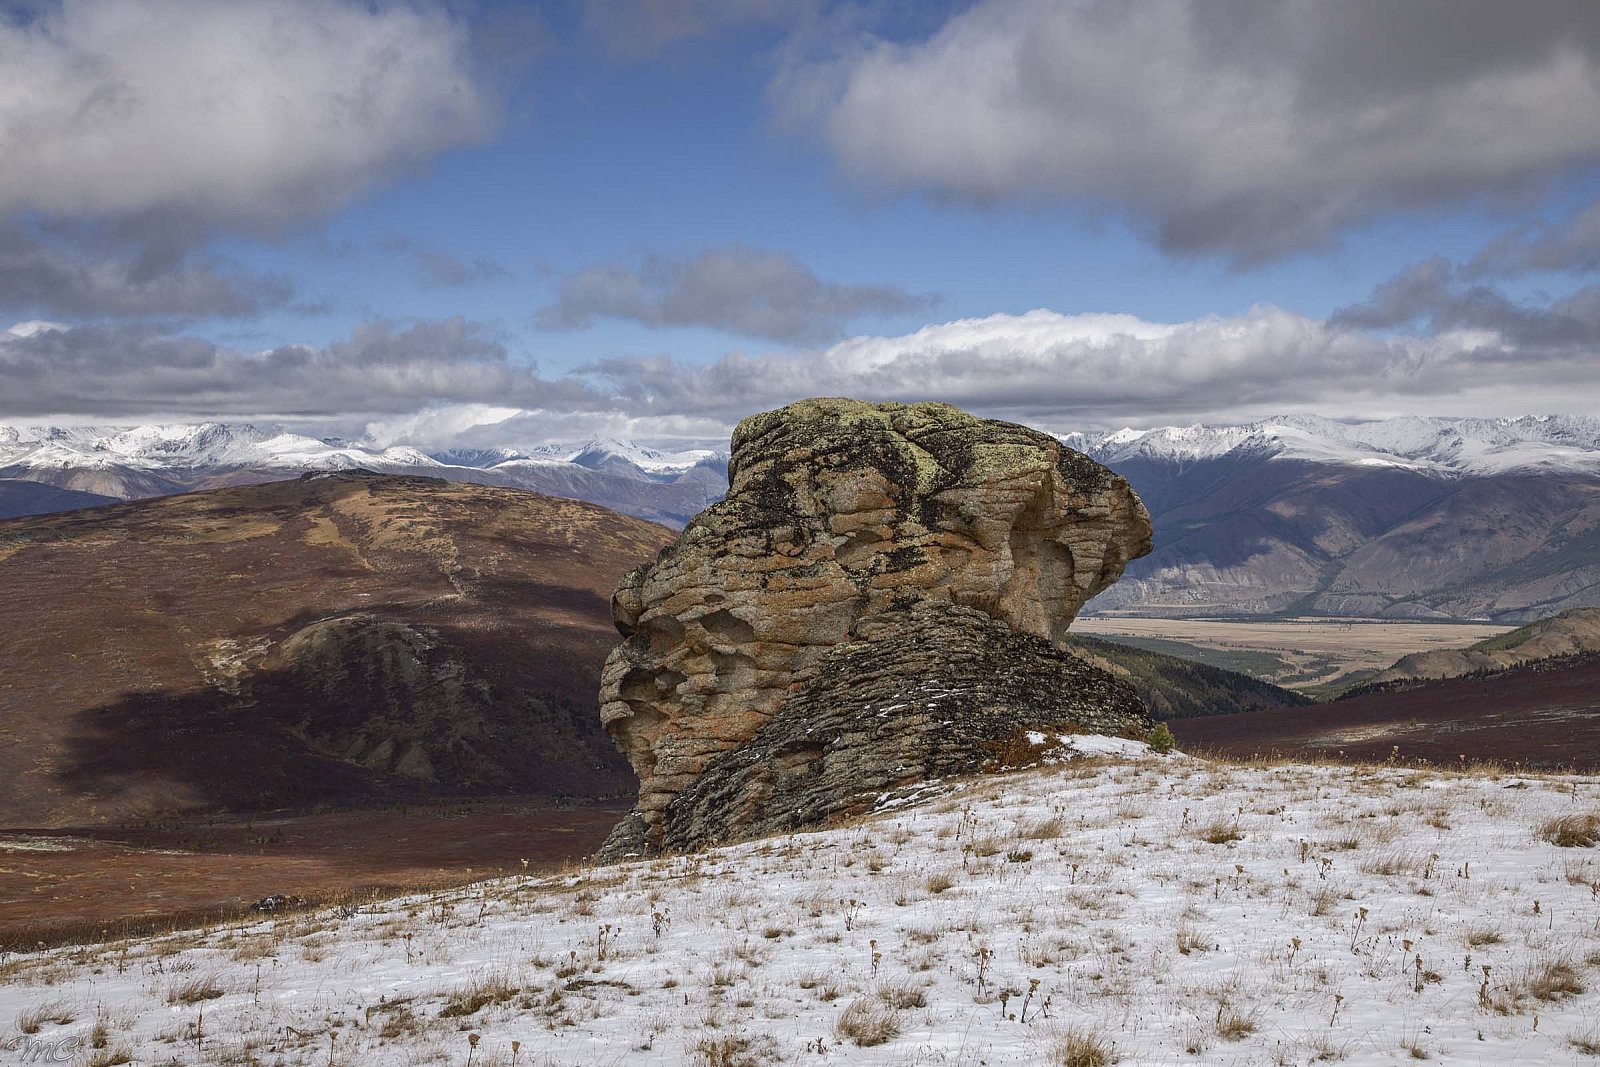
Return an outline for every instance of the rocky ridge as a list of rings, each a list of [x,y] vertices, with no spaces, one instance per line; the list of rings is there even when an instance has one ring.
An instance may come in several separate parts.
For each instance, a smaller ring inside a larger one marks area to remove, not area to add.
[[[734,432],[728,497],[699,514],[653,564],[631,571],[613,597],[613,616],[626,641],[608,658],[601,688],[602,720],[641,778],[638,807],[605,848],[603,858],[699,846],[775,828],[805,825],[860,806],[863,797],[927,777],[979,768],[1008,733],[1036,728],[1121,733],[1147,729],[1149,716],[1131,688],[1059,648],[1081,605],[1116,580],[1129,560],[1150,551],[1150,518],[1124,479],[1044,433],[933,403],[875,405],[845,399],[816,399],[748,418]]]

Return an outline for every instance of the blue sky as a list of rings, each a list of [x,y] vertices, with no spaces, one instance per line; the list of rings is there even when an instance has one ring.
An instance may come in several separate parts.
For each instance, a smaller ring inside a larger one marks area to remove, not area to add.
[[[23,420],[247,417],[325,425],[351,434],[719,436],[738,415],[816,392],[851,392],[877,399],[941,399],[1058,428],[1244,418],[1287,409],[1335,414],[1595,412],[1600,364],[1600,208],[1600,27],[1591,8],[1575,3],[1288,4],[988,0],[951,5],[697,0],[453,6],[274,0],[247,6],[191,0],[26,3],[0,25],[0,145],[0,323],[49,322],[0,334],[1,417]]]

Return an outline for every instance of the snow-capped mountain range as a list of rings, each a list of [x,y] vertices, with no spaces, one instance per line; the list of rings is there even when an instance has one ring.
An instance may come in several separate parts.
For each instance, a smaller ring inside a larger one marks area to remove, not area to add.
[[[1357,467],[1392,467],[1442,475],[1489,475],[1549,472],[1600,473],[1600,417],[1554,416],[1511,419],[1401,417],[1365,422],[1345,422],[1304,414],[1277,417],[1237,426],[1200,425],[1142,430],[1124,429],[1104,434],[1066,434],[1063,441],[1113,466],[1136,458],[1181,463],[1249,456]]]
[[[1356,423],[1295,414],[1239,426],[1195,426],[1068,436],[1066,440],[1129,478],[1156,520],[1156,551],[1130,565],[1124,579],[1090,605],[1093,610],[1217,615],[1316,614],[1527,621],[1573,607],[1600,605],[1600,418],[1567,416],[1508,419],[1401,418]]]
[[[110,469],[122,466],[152,469],[261,465],[296,470],[328,470],[382,464],[413,466],[457,466],[488,468],[509,462],[570,463],[593,467],[617,458],[654,475],[679,473],[720,455],[710,450],[669,453],[607,438],[576,446],[547,444],[526,449],[504,448],[428,452],[405,444],[379,448],[354,442],[260,429],[250,424],[148,424],[129,428],[0,426],[0,458],[9,464],[20,454],[30,466]]]
[[[1243,615],[1302,613],[1527,620],[1577,606],[1600,606],[1600,418],[1571,416],[1491,419],[1398,418],[1360,423],[1292,414],[1238,426],[1197,426],[1065,435],[1063,440],[1128,476],[1156,519],[1156,550],[1090,606],[1090,610]],[[705,449],[669,453],[618,440],[443,450],[314,437],[244,425],[208,424],[125,427],[0,426],[0,506],[15,514],[92,503],[95,498],[38,492],[38,485],[126,499],[352,468],[518,487],[594,502],[630,514],[678,526],[725,493],[727,453]]]
[[[123,500],[225,485],[291,477],[304,472],[362,468],[387,473],[440,477],[449,480],[513,486],[596,502],[626,513],[679,525],[723,493],[726,481],[726,454],[708,450],[665,452],[625,442],[596,440],[582,444],[434,451],[401,444],[384,447],[240,425],[201,423],[120,427],[0,426],[0,478],[24,480]]]
[[[128,427],[0,425],[0,467],[8,476],[50,481],[67,472],[138,472],[156,474],[245,468],[290,473],[356,468],[413,473],[433,469],[448,478],[456,470],[507,472],[518,468],[575,466],[670,480],[698,467],[723,468],[728,453],[709,449],[667,452],[614,438],[567,444],[537,443],[511,447],[427,450],[403,443],[387,446],[259,428],[253,425],[210,423],[158,424]],[[1196,425],[1061,435],[1063,442],[1114,466],[1139,459],[1184,464],[1226,458],[1267,458],[1356,467],[1390,467],[1437,474],[1600,473],[1600,418],[1560,416],[1495,419],[1398,418],[1350,423],[1300,413],[1239,425]]]

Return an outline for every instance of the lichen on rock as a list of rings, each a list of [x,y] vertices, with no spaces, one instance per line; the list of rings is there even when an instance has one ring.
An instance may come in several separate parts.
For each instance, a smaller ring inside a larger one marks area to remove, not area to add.
[[[1128,561],[1150,551],[1150,517],[1124,479],[1038,430],[974,416],[940,403],[880,404],[826,397],[746,418],[734,432],[728,497],[699,514],[655,562],[628,574],[613,598],[613,614],[625,641],[607,660],[601,690],[601,719],[640,777],[639,805],[602,852],[604,859],[665,848],[690,848],[781,827],[804,825],[846,811],[871,792],[927,776],[977,769],[989,741],[1021,724],[1123,733],[1148,727],[1147,714],[1125,685],[1057,649],[1082,604],[1116,580]],[[916,711],[894,708],[894,690],[944,686],[944,694]],[[798,742],[795,730],[810,729],[815,745]]]

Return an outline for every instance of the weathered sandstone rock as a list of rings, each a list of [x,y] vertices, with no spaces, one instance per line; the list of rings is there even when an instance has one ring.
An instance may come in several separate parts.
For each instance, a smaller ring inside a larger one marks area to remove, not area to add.
[[[628,574],[613,598],[614,617],[626,640],[608,659],[601,684],[602,720],[642,780],[637,812],[619,828],[603,855],[695,846],[780,825],[800,825],[846,809],[864,792],[981,765],[987,744],[1020,725],[1060,725],[1116,732],[1147,726],[1146,714],[1126,686],[1055,649],[1082,604],[1118,578],[1127,561],[1150,551],[1149,516],[1123,478],[1042,433],[934,403],[874,405],[845,399],[816,399],[748,418],[734,432],[728,497],[697,516],[654,563]],[[895,705],[894,693],[943,684],[947,692],[912,713]],[[869,709],[893,727],[876,740],[855,720]],[[799,723],[810,723],[817,745],[797,741]]]

